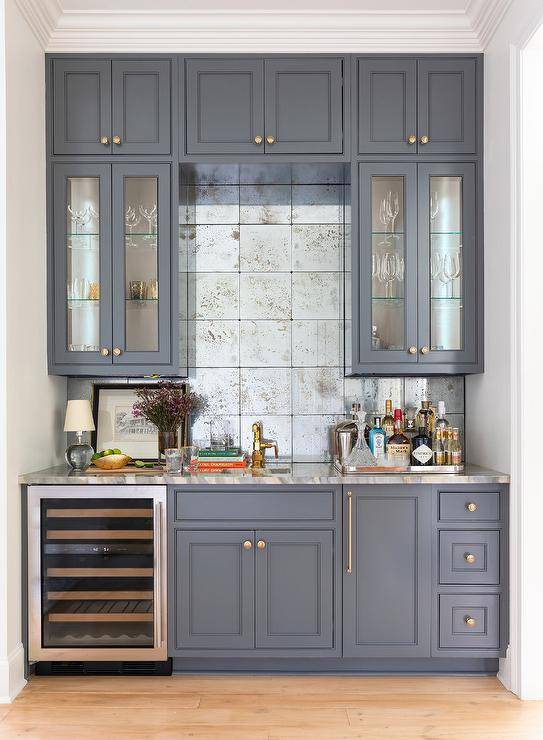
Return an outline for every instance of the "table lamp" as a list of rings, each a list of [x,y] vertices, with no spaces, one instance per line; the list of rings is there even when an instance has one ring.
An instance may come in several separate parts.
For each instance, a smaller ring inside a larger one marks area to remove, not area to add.
[[[93,449],[89,444],[83,443],[82,438],[83,431],[94,431],[95,427],[90,402],[87,400],[69,400],[67,405],[64,428],[64,432],[75,432],[77,436],[77,442],[69,446],[66,451],[65,456],[67,463],[76,470],[85,470],[91,463],[93,453]]]

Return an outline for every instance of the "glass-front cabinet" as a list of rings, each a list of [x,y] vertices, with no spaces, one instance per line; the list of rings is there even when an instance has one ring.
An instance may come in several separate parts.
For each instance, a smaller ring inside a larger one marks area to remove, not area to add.
[[[53,322],[51,371],[61,373],[80,372],[112,374],[129,374],[173,369],[173,324],[171,212],[171,168],[169,164],[55,164],[53,168],[53,219],[52,302]]]
[[[361,163],[359,167],[359,195],[358,248],[355,252],[355,274],[353,298],[355,307],[353,373],[423,373],[479,372],[477,303],[478,283],[475,165],[468,163],[425,164]]]

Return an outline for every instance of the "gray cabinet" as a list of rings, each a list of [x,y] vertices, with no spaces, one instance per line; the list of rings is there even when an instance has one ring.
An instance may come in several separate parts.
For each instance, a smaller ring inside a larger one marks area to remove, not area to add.
[[[476,96],[483,93],[477,90],[481,78],[479,58],[460,56],[408,58],[399,56],[389,57],[359,57],[355,64],[355,82],[358,99],[358,141],[357,150],[359,154],[476,155],[478,150],[477,128],[481,126]]]
[[[186,92],[186,154],[260,155],[264,154],[341,154],[343,150],[343,58],[305,56],[293,58],[275,57],[267,59],[257,58],[194,58],[185,60]]]
[[[171,155],[172,63],[170,59],[116,60],[90,58],[67,59],[52,59],[53,138],[52,149],[54,155]]]
[[[430,655],[431,605],[431,489],[422,486],[360,485],[344,491],[344,543],[346,568],[343,581],[343,656],[348,657],[422,657]]]
[[[482,249],[477,221],[476,163],[421,164],[397,163],[358,163],[358,210],[353,239],[352,309],[353,321],[353,374],[422,374],[472,373],[482,371]]]

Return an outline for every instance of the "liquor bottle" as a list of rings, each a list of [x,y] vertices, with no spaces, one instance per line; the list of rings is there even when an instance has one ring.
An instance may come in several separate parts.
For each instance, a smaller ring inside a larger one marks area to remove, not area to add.
[[[438,406],[437,417],[435,421],[434,436],[440,430],[448,430],[450,427],[449,421],[445,418],[445,405],[444,401],[439,401]]]
[[[404,427],[403,431],[405,435],[410,441],[411,445],[411,449],[413,449],[413,438],[419,433],[416,426],[415,409],[409,407],[404,413]]]
[[[394,419],[392,415],[392,402],[389,398],[387,401],[386,399],[385,409],[386,409],[384,418],[382,420],[382,427],[384,430],[388,441],[389,438],[393,436],[394,432]]]
[[[387,452],[387,464],[391,466],[409,466],[410,462],[410,455],[411,447],[410,440],[403,434],[402,427],[402,409],[394,409],[394,434],[387,441],[386,454]]]
[[[448,437],[448,429],[443,429],[437,428],[433,437],[433,459],[434,465],[447,465],[446,450],[446,437]]]
[[[452,428],[452,430],[449,434],[449,438],[447,446],[447,452],[446,456],[448,465],[460,465],[462,458],[462,450],[459,438],[459,428]]]
[[[381,426],[381,416],[375,416],[373,420],[373,426],[370,431],[369,436],[369,446],[371,451],[375,458],[384,458],[386,450],[386,436],[384,430]]]
[[[431,436],[434,430],[435,415],[430,407],[430,402],[426,400],[421,402],[421,410],[420,408],[417,414],[416,421],[417,428],[426,427]]]
[[[433,464],[433,460],[432,439],[428,431],[427,427],[422,427],[418,429],[418,434],[412,439],[411,465],[416,466],[429,466]]]

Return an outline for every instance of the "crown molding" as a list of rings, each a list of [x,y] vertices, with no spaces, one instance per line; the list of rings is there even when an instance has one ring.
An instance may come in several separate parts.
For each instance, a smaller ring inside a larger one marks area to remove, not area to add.
[[[484,49],[512,0],[469,0],[466,12],[437,10],[431,13],[418,11],[391,12],[383,11],[278,12],[268,11],[212,13],[179,10],[119,11],[111,10],[67,11],[62,8],[62,0],[14,0],[45,51],[60,53],[102,52],[241,53],[315,53],[398,52],[409,53],[478,52]]]

